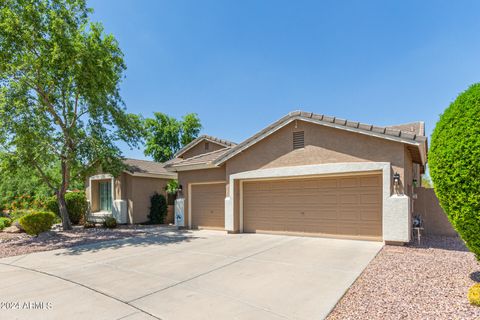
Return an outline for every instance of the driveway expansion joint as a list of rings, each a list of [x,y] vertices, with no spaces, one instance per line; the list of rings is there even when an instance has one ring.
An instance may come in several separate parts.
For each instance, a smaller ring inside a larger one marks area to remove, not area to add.
[[[16,265],[12,265],[7,263],[0,262],[0,265],[3,265],[18,268],[29,271],[45,275],[51,277],[80,286],[86,289],[97,293],[111,299],[115,300],[119,302],[135,309],[142,313],[146,314],[158,320],[162,320],[163,319],[143,310],[137,306],[133,305],[128,302],[93,288],[78,282],[58,276],[50,273],[34,269]],[[130,315],[125,315],[128,316]]]
[[[169,289],[185,283],[211,273],[227,267],[239,262],[250,258],[259,254],[263,253],[280,246],[286,243],[292,242],[294,240],[298,237],[292,237],[292,238],[281,242],[276,245],[267,248],[259,251],[247,256],[239,258],[226,264],[194,276],[163,288],[149,293],[144,295],[128,301],[130,303],[140,300],[144,298],[152,295]]]

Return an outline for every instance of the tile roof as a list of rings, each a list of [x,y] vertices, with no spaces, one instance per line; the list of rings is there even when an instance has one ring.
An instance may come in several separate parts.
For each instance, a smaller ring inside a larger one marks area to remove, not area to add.
[[[226,153],[232,147],[227,147],[225,148],[202,154],[192,157],[186,159],[176,158],[169,161],[165,164],[165,168],[181,166],[193,165],[200,164],[207,164],[212,162],[219,157]]]
[[[401,124],[403,130],[398,129],[398,126],[384,127],[377,126],[325,115],[321,114],[316,114],[311,112],[297,111],[293,111],[241,143],[235,146],[214,161],[214,164],[219,165],[254,142],[258,139],[265,135],[267,135],[275,129],[296,119],[313,122],[336,128],[357,132],[382,138],[415,144],[420,143],[426,143],[427,138],[425,136],[409,130],[405,130]]]
[[[208,135],[201,135],[186,145],[174,155],[176,156],[174,157],[178,157],[196,145],[203,140],[208,140],[224,146],[227,147],[231,147],[236,145],[236,143],[223,139]]]
[[[164,166],[164,163],[159,163],[154,161],[134,159],[128,158],[124,158],[123,163],[127,166],[126,170],[132,173],[142,173],[157,174],[161,174],[172,175],[172,172],[167,171]]]
[[[394,125],[389,125],[388,128],[391,128],[407,132],[412,132],[416,134],[421,136],[425,136],[425,125],[423,121],[420,121],[416,122],[402,124]]]
[[[296,119],[309,121],[337,128],[356,132],[406,143],[410,143],[414,145],[426,144],[425,130],[423,122],[416,122],[382,127],[339,118],[320,114],[315,114],[310,112],[294,111],[285,116],[239,144],[233,144],[227,148],[196,156],[185,160],[179,158],[171,160],[166,164],[166,167],[173,167],[200,164],[212,164],[217,166],[255,142],[258,139],[273,132],[278,128]]]

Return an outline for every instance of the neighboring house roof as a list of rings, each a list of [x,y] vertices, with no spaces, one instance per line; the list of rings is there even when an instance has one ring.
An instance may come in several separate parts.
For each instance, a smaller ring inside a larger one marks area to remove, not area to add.
[[[179,157],[199,143],[206,140],[207,141],[212,142],[225,147],[231,147],[236,145],[236,143],[223,139],[207,135],[201,135],[194,140],[190,142],[190,143],[186,145],[174,155],[174,159]]]
[[[125,171],[126,172],[132,175],[139,176],[163,176],[173,178],[177,176],[172,172],[165,170],[164,163],[160,163],[153,161],[126,158],[122,161],[127,167]]]
[[[422,164],[426,163],[426,137],[409,130],[400,130],[394,127],[381,127],[329,116],[300,111],[293,111],[246,140],[232,148],[227,152],[213,161],[213,164],[220,165],[232,157],[293,121],[298,120],[305,121],[344,130],[390,140],[400,142],[417,147],[421,149],[419,157],[414,159]]]
[[[203,168],[216,167],[212,163],[213,161],[224,154],[232,148],[230,147],[225,148],[206,153],[195,156],[186,159],[176,158],[169,161],[165,164],[165,169],[174,168],[179,171],[186,170],[199,169]]]
[[[393,125],[389,125],[388,128],[391,128],[396,129],[401,131],[412,132],[418,135],[425,136],[425,124],[422,120],[417,122],[407,123],[403,124]]]

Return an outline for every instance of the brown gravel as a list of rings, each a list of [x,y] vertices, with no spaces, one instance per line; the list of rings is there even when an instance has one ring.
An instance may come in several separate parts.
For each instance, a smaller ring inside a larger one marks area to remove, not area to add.
[[[473,254],[468,251],[459,238],[445,237],[423,237],[421,246],[411,245],[402,247],[394,246],[385,246],[348,291],[329,316],[328,320],[342,319],[480,319],[480,307],[471,306],[468,302],[467,297],[468,288],[476,282],[480,282],[480,265],[476,260]]]
[[[23,233],[12,233],[0,232],[0,258],[25,254],[34,252],[51,250],[98,242],[120,239],[131,237],[145,236],[150,233],[154,232],[160,228],[165,228],[165,226],[127,225],[129,226],[120,226],[114,229],[97,228],[85,229],[82,227],[75,227],[69,231],[52,231],[44,235],[37,237],[33,237]]]

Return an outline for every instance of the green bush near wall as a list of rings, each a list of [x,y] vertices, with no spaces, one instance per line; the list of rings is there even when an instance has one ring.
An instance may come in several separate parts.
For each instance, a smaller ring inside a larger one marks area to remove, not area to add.
[[[440,117],[432,135],[429,156],[429,166],[435,192],[452,225],[462,238],[469,249],[480,261],[480,83],[473,85],[463,92],[457,98],[445,111]]]
[[[33,235],[37,235],[43,232],[50,230],[56,218],[55,214],[51,212],[33,212],[24,216],[19,219],[19,224],[27,234]]]
[[[0,230],[2,230],[7,227],[10,227],[12,222],[12,220],[8,218],[4,217],[0,217]]]
[[[85,192],[68,192],[65,196],[66,203],[69,216],[70,220],[73,224],[78,224],[83,221],[88,209],[88,203],[86,197]],[[54,213],[58,216],[60,216],[57,199],[55,195],[47,201],[46,206],[46,210]]]
[[[160,194],[156,193],[151,197],[151,201],[150,212],[148,216],[149,222],[149,223],[154,224],[163,224],[168,210],[167,202],[165,196],[164,196]]]

